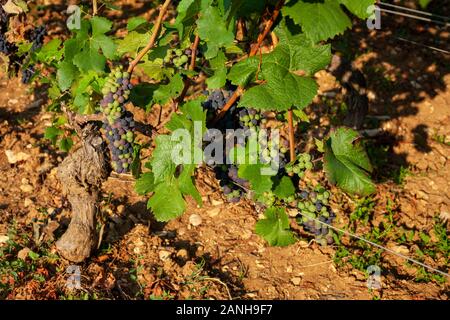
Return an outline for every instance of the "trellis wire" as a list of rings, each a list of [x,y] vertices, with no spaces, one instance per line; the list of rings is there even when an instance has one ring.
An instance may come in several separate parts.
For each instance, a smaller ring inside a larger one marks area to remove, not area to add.
[[[314,218],[307,216],[300,211],[297,212],[303,216],[313,220],[334,230],[342,233],[346,235],[357,239],[390,253],[408,261],[412,263],[416,264],[433,271],[442,275],[450,278],[450,274],[447,273],[421,262],[417,260],[404,255],[393,250],[388,248],[366,239],[362,237],[347,231],[333,226]]]

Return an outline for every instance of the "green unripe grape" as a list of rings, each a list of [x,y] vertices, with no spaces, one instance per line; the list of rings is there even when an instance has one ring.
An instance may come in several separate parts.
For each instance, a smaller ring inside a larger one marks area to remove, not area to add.
[[[175,53],[177,56],[182,56],[183,52],[181,49],[177,49],[176,48]]]
[[[327,200],[326,198],[322,200],[322,202],[324,205],[328,205],[329,202],[328,199]]]
[[[301,170],[298,166],[296,166],[293,168],[293,172],[296,174],[299,174]]]
[[[129,165],[128,163],[123,163],[122,166],[123,168],[127,169]]]
[[[120,158],[118,159],[123,159],[124,157],[123,153],[122,155],[121,153],[118,157]]]
[[[305,209],[305,204],[302,202],[298,202],[297,208],[298,207],[300,209]]]
[[[288,203],[293,202],[295,200],[294,196],[289,196],[286,200]]]
[[[305,168],[308,170],[312,169],[313,166],[311,162],[307,162],[305,165]]]
[[[287,173],[293,173],[293,168],[290,166],[285,168]]]
[[[304,172],[300,172],[299,171],[298,176],[300,179],[304,178],[305,174]]]
[[[180,60],[182,64],[183,64],[187,63],[189,59],[188,58],[186,55],[182,55],[184,56],[181,56]]]
[[[128,137],[126,138],[127,142],[132,143],[133,141],[133,137]]]
[[[124,154],[124,158],[126,159],[130,158],[131,155],[128,153],[126,154]]]
[[[102,88],[102,93],[103,95],[107,95],[110,91],[110,89],[105,86],[105,87]]]
[[[123,72],[122,77],[126,79],[128,79],[130,76],[129,72]]]
[[[314,212],[316,209],[315,205],[312,204],[308,206],[308,210],[312,212]]]
[[[317,195],[317,199],[319,200],[323,200],[324,198],[323,194],[318,193],[320,194]]]
[[[133,137],[133,132],[132,131],[128,131],[126,134],[127,137]]]
[[[311,155],[306,153],[305,155],[304,153],[304,159],[307,161],[311,161]]]
[[[330,192],[329,191],[325,191],[323,194],[323,195],[327,200],[330,196]]]
[[[304,169],[305,167],[305,165],[304,164],[300,162],[301,163],[298,163],[297,167],[300,169]]]
[[[330,217],[329,216],[329,214],[327,209],[324,205],[321,209],[321,211],[320,211],[322,216],[324,216],[326,218]]]
[[[117,87],[113,86],[115,87],[112,87],[110,91],[113,93],[116,93],[117,91]]]
[[[119,148],[118,149],[122,151],[123,151],[124,147],[123,146],[119,146]]]
[[[171,60],[169,56],[167,56],[163,59],[164,63],[170,63],[170,59]]]
[[[288,151],[286,147],[281,147],[280,150],[281,153],[287,153],[287,151]]]

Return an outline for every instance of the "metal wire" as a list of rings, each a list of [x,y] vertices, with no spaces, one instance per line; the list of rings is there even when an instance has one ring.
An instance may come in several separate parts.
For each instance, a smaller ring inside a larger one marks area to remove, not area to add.
[[[406,11],[417,13],[423,15],[439,18],[446,21],[450,21],[450,17],[447,17],[435,14],[428,12],[418,10],[406,7],[396,5],[388,3],[382,2],[378,2],[379,5],[395,8]]]
[[[447,28],[448,27],[450,27],[450,23],[432,19],[428,18],[422,17],[415,15],[404,13],[397,11],[390,10],[381,8],[377,9],[382,12],[388,13],[392,14],[406,17],[418,20],[429,22],[437,24],[442,25]]]
[[[312,218],[304,214],[300,211],[297,212],[303,216],[313,220],[334,230],[342,233],[362,241],[380,249],[404,259],[412,263],[416,264],[433,271],[442,275],[450,278],[450,274],[447,273],[414,259],[399,253],[393,250],[380,245],[376,243],[366,239],[362,237],[347,231],[333,226],[319,220],[315,218]]]
[[[418,42],[407,39],[400,37],[394,37],[395,39],[409,43],[416,45],[433,50],[439,52],[450,55],[450,51],[449,51],[435,47],[426,45]]]

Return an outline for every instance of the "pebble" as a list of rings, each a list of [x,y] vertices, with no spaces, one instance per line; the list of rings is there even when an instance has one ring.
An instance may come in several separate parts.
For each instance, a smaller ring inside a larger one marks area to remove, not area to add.
[[[188,251],[185,249],[180,249],[177,253],[176,255],[178,258],[185,259],[185,260],[188,259]]]
[[[117,212],[120,216],[125,210],[125,206],[123,205],[118,205],[117,208]]]
[[[193,226],[198,226],[202,223],[202,219],[200,215],[196,214],[191,214],[193,215],[190,215],[189,219],[189,223]]]
[[[171,255],[171,252],[166,250],[162,250],[160,251],[159,252],[159,256],[160,260],[165,261],[169,259]]]
[[[9,239],[10,238],[6,235],[0,235],[0,244],[6,243]]]
[[[301,278],[297,277],[295,277],[291,279],[291,282],[296,286],[300,285],[301,281]]]
[[[224,204],[224,202],[220,200],[217,200],[213,199],[212,201],[211,199],[211,204],[214,206],[219,206]]]
[[[32,185],[28,184],[23,184],[25,185],[21,185],[20,188],[23,192],[28,193],[34,192],[33,191],[34,189]]]
[[[211,217],[216,217],[220,212],[221,208],[215,208],[213,209],[208,211],[208,215]]]
[[[10,164],[15,164],[15,163],[28,160],[30,157],[30,155],[23,152],[15,153],[11,150],[6,150],[5,153]]]
[[[28,207],[33,204],[33,201],[29,198],[25,198],[24,202],[24,206],[27,207]]]
[[[26,247],[22,249],[18,252],[17,258],[21,259],[25,261],[28,257],[29,252],[30,252],[32,251],[28,248]]]

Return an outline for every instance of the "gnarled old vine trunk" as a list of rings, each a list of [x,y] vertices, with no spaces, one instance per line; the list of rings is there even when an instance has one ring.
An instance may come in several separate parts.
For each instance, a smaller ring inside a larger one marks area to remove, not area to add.
[[[107,158],[106,157],[105,146],[101,137],[93,124],[88,124],[81,130],[81,146],[67,157],[61,164],[58,169],[58,177],[62,184],[64,194],[66,195],[72,207],[72,219],[66,231],[63,235],[56,243],[57,249],[61,256],[73,262],[80,262],[89,257],[92,250],[97,244],[97,236],[95,228],[96,215],[98,208],[99,198],[99,194],[102,182],[106,180],[109,174]]]

